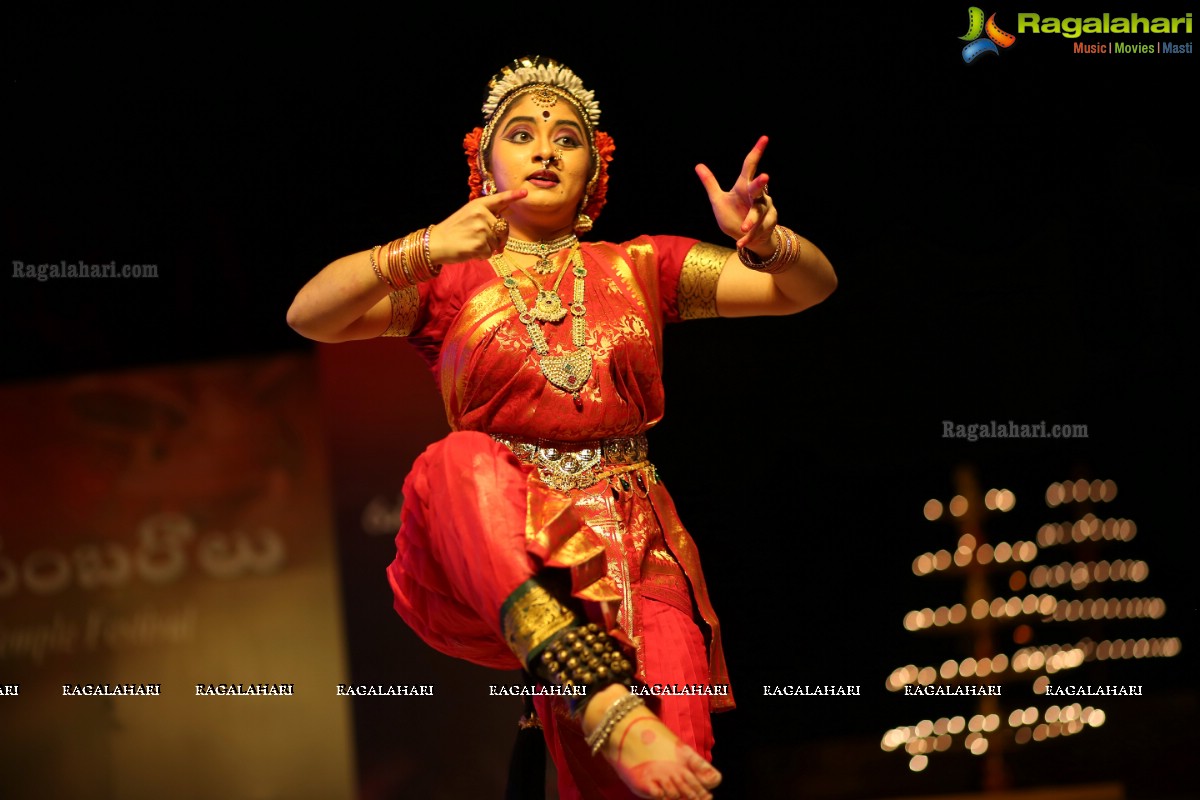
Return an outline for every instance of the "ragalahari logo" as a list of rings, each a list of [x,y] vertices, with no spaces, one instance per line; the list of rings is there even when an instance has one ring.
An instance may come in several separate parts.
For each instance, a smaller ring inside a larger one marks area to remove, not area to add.
[[[970,7],[968,11],[968,33],[958,38],[969,43],[962,50],[963,61],[968,64],[984,53],[999,54],[999,48],[1009,48],[1015,41],[1016,37],[1000,29],[995,22],[995,13],[988,17],[985,24],[984,13],[980,7]],[[980,38],[985,32],[987,38]]]

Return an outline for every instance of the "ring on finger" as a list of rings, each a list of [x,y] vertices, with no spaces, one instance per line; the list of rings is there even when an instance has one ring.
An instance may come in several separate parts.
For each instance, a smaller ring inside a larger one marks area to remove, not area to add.
[[[495,220],[491,227],[492,232],[497,236],[502,236],[507,232],[509,225],[508,221],[502,217]]]

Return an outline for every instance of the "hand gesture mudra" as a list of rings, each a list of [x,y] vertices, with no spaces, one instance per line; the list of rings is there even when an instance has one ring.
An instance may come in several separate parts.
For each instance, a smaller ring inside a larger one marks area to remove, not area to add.
[[[723,190],[709,168],[703,164],[696,165],[696,171],[708,195],[716,221],[722,231],[735,240],[737,247],[753,247],[773,248],[771,242],[777,218],[776,210],[767,192],[768,177],[766,173],[756,175],[757,168],[768,141],[767,136],[761,136],[744,160],[740,173],[728,191]]]
[[[510,204],[525,197],[528,193],[528,189],[515,189],[477,198],[468,202],[444,220],[436,225],[430,236],[430,249],[433,263],[452,264],[479,258],[486,258],[504,249],[508,236],[508,224],[502,215]]]

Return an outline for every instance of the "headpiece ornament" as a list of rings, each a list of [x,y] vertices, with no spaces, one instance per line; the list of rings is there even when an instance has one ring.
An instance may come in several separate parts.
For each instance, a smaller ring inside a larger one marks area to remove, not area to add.
[[[489,94],[482,108],[485,123],[490,122],[506,96],[515,90],[529,84],[541,84],[569,92],[583,113],[584,118],[590,127],[599,123],[600,109],[592,91],[585,89],[581,80],[572,70],[551,59],[538,56],[518,58],[505,67],[488,82]]]

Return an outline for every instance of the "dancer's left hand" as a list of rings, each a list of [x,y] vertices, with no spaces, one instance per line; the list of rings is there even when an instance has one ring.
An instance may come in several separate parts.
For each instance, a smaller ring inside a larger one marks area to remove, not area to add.
[[[749,247],[754,250],[756,244],[768,250],[773,249],[772,239],[777,216],[773,202],[767,193],[768,177],[766,173],[756,175],[757,168],[768,141],[767,136],[761,136],[744,160],[740,174],[728,192],[723,190],[709,168],[703,164],[696,165],[696,171],[709,197],[717,223],[723,232],[735,239],[737,247]]]

